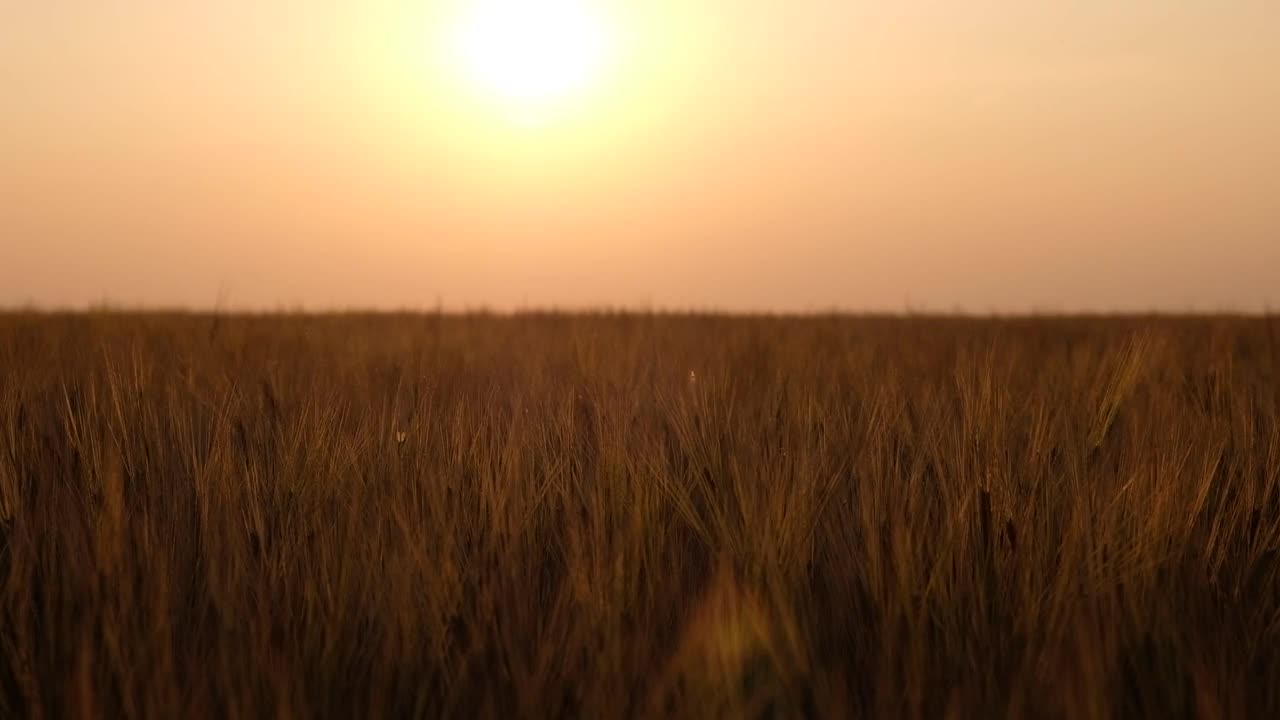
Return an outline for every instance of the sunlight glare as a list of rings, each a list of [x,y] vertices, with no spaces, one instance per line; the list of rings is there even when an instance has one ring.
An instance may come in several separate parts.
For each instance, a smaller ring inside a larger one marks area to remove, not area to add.
[[[610,50],[609,29],[604,18],[586,3],[576,0],[477,0],[465,12],[456,30],[454,49],[456,60],[470,89],[520,115],[544,115],[558,109],[583,93],[600,78]]]

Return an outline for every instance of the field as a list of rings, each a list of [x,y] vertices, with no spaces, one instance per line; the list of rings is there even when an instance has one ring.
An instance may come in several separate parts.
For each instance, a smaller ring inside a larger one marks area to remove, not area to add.
[[[740,318],[662,315],[371,315],[226,317],[105,312],[81,315],[0,314],[0,718],[530,717],[845,717],[1228,718],[1280,716],[1280,322],[1243,318]]]

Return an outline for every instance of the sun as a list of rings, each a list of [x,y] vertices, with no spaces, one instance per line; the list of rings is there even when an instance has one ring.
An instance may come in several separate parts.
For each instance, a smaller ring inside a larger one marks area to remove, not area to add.
[[[455,62],[471,91],[523,118],[537,118],[552,114],[589,90],[601,77],[610,55],[610,28],[598,8],[580,0],[476,0],[466,8],[458,22],[452,43]]]

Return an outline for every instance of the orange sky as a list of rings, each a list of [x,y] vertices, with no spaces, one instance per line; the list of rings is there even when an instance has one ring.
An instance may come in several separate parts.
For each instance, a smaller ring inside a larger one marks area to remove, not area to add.
[[[633,306],[738,310],[915,309],[987,311],[1253,309],[1280,303],[1280,4],[1270,0],[1082,0],[1066,3],[853,0],[604,2],[622,36],[616,66],[559,117],[538,125],[521,125],[468,93],[438,60],[454,8],[429,0],[160,2],[156,0],[8,0],[0,15],[0,305],[82,306],[104,300],[126,305],[282,307],[410,307]]]

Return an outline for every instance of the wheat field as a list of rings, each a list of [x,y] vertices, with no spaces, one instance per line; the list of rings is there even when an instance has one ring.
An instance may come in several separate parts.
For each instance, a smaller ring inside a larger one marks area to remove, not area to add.
[[[553,717],[828,718],[1227,718],[1280,717],[1280,324],[1260,317],[1144,318],[737,317],[647,314],[227,316],[104,313],[0,315],[0,718],[534,718]]]

